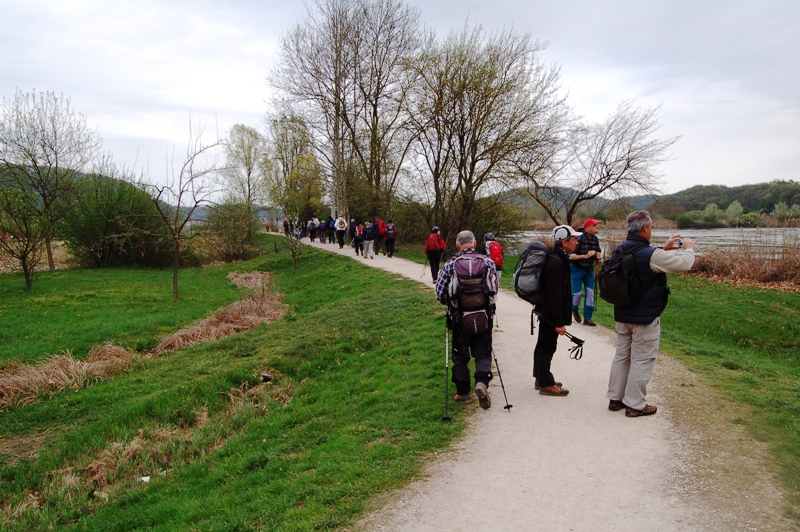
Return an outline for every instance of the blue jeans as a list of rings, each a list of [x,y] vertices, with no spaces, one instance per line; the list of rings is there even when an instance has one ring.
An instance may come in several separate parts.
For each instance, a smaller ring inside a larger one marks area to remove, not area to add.
[[[572,311],[578,313],[584,285],[586,289],[586,296],[584,304],[584,319],[591,320],[594,309],[594,289],[595,283],[594,268],[583,268],[570,264],[573,297],[572,300]]]

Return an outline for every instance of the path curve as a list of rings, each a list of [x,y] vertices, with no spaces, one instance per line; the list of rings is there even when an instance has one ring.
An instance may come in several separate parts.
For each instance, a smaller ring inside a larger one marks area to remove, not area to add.
[[[567,330],[586,341],[583,358],[578,362],[568,358],[569,341],[561,339],[553,361],[553,373],[571,393],[565,398],[539,396],[533,389],[532,356],[535,338],[530,335],[530,305],[509,291],[502,291],[497,302],[497,323],[492,340],[512,410],[506,411],[498,377],[491,382],[492,409],[483,411],[474,403],[465,407],[476,409],[462,440],[425,467],[424,477],[374,503],[376,510],[356,526],[357,530],[396,531],[455,530],[584,530],[588,531],[797,530],[782,517],[786,499],[771,481],[766,447],[753,441],[737,426],[708,412],[716,393],[704,387],[693,374],[666,356],[659,357],[655,380],[649,388],[648,401],[660,406],[657,416],[629,419],[622,412],[608,412],[605,396],[609,369],[615,351],[613,330],[574,324]],[[411,261],[379,255],[372,259],[357,258],[352,248],[316,242],[314,246],[424,283],[432,288],[430,273]]]

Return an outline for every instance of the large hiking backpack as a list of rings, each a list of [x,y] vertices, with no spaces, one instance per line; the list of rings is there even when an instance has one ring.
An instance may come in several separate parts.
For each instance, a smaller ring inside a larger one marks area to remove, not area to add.
[[[363,238],[364,228],[361,224],[360,224],[355,227],[355,236],[360,239]]]
[[[337,230],[345,230],[347,227],[347,223],[343,218],[339,218],[337,222],[337,227],[336,225]]]
[[[542,293],[543,289],[542,276],[542,272],[545,261],[549,251],[544,243],[536,241],[530,243],[527,248],[523,251],[513,275],[514,287],[515,291],[519,297],[531,303],[535,303],[535,297]]]
[[[386,225],[385,234],[386,238],[391,240],[396,238],[397,232],[396,227],[394,223],[390,223]]]
[[[451,299],[461,311],[472,311],[480,309],[486,309],[489,305],[489,299],[492,294],[487,285],[487,279],[488,267],[484,256],[476,253],[467,253],[456,258],[454,262],[454,281],[450,285],[450,291]]]
[[[638,279],[634,254],[646,247],[643,243],[623,251],[621,246],[616,249],[604,264],[598,275],[598,285],[600,297],[609,303],[620,306],[630,306],[640,301],[643,295],[643,291]]]
[[[377,219],[377,235],[380,236],[384,236],[386,230],[386,226],[384,221],[381,218]]]
[[[494,241],[490,241],[487,245],[487,251],[489,256],[498,268],[502,268],[503,264],[503,253],[502,246],[498,242]]]
[[[427,240],[427,246],[426,246],[429,251],[438,251],[442,250],[439,234],[435,233],[431,233]]]
[[[374,234],[373,224],[366,224],[364,228],[364,239],[367,240],[374,240],[375,235]]]

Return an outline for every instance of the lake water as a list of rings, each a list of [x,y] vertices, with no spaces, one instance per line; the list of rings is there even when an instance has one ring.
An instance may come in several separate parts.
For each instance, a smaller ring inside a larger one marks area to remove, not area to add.
[[[679,233],[682,237],[696,240],[698,253],[702,253],[703,249],[738,248],[745,246],[757,249],[778,249],[786,245],[796,248],[800,247],[800,228],[721,228],[715,229],[654,230],[651,242],[655,245],[662,245],[674,233]],[[507,240],[512,241],[510,254],[518,254],[531,240],[537,240],[543,237],[550,238],[551,231],[529,231],[518,233]],[[601,229],[598,237],[605,252],[610,253],[609,247],[622,241],[625,236],[624,230],[615,230]]]

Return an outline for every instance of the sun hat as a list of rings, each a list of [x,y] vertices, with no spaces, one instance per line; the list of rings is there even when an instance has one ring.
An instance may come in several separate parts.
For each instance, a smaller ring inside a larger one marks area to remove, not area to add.
[[[602,223],[601,220],[595,219],[593,218],[589,218],[584,222],[583,227],[584,229],[594,225],[598,225]]]
[[[568,238],[571,236],[575,236],[578,237],[582,234],[574,230],[574,228],[568,225],[560,225],[553,229],[552,235],[554,240],[558,242]]]

